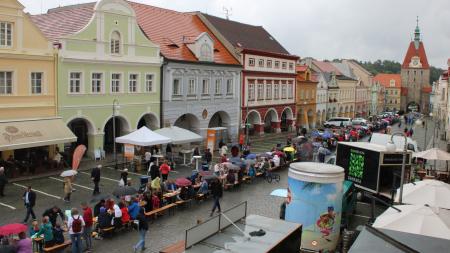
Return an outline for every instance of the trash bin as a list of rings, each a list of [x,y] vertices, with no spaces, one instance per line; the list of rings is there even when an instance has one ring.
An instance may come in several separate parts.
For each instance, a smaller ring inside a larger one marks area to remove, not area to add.
[[[297,163],[291,163],[288,174],[288,193],[285,220],[288,221],[303,224],[303,229],[301,247],[302,249],[317,252],[323,252],[334,251],[337,245],[339,239],[342,210],[342,204],[344,173],[344,169],[338,166],[329,164],[308,162],[301,162]]]

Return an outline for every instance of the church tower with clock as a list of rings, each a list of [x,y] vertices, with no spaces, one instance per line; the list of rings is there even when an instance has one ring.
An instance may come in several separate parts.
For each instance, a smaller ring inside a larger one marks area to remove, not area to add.
[[[401,107],[405,112],[412,111],[419,111],[423,113],[429,113],[429,105],[431,89],[430,82],[430,68],[425,51],[424,45],[420,37],[420,31],[417,18],[417,23],[414,33],[414,40],[410,42],[408,49],[401,67],[402,88],[401,89]]]

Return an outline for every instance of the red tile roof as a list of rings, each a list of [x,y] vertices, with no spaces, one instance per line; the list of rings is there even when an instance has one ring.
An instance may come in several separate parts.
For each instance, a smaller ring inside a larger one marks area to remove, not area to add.
[[[401,88],[401,75],[399,74],[389,74],[379,73],[374,77],[374,81],[377,82],[378,82],[382,85],[387,88],[394,88],[390,86],[390,82],[391,80],[395,80],[395,88]]]
[[[149,37],[151,41],[160,45],[161,53],[167,58],[174,60],[188,61],[197,62],[198,60],[186,45],[186,43],[192,43],[194,39],[204,32],[207,32],[214,41],[214,62],[222,64],[239,64],[238,60],[232,56],[219,40],[212,34],[195,13],[184,13],[132,2],[129,2],[136,12],[138,23],[145,34]]]
[[[55,40],[62,37],[73,34],[79,31],[86,26],[89,22],[92,16],[94,11],[95,3],[88,3],[84,4],[81,4],[63,7],[60,7],[48,10],[47,14],[35,15],[31,17],[33,21],[44,34],[48,39]]]
[[[327,62],[323,61],[313,60],[313,64],[316,66],[320,69],[320,71],[328,73],[334,72],[337,75],[342,75],[342,74],[339,70],[339,69],[334,66],[331,62]]]
[[[296,65],[296,71],[299,72],[303,72],[307,70],[308,68],[308,66],[306,65]]]
[[[430,67],[428,63],[428,62],[424,47],[423,42],[419,42],[419,48],[416,50],[415,46],[413,41],[411,41],[409,46],[402,65],[402,68],[409,68],[409,65],[413,56],[419,56],[422,67],[426,69]]]

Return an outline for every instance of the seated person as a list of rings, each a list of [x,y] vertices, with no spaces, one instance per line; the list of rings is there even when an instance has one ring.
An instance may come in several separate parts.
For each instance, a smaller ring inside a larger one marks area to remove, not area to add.
[[[226,182],[229,184],[234,184],[236,180],[235,173],[234,173],[230,171],[227,176],[226,178]]]
[[[193,185],[191,185],[187,187],[188,197],[188,199],[193,199],[195,196],[195,191],[193,187],[191,186]]]
[[[143,195],[143,200],[145,203],[143,207],[145,211],[145,212],[149,212],[149,211],[153,210],[151,198],[151,194],[152,193],[148,192]]]
[[[53,233],[55,244],[63,244],[65,241],[64,235],[64,231],[59,223],[56,223],[56,224],[53,230]]]
[[[200,194],[207,194],[208,192],[208,184],[206,180],[204,179],[203,179],[199,189],[198,192]]]
[[[172,192],[177,191],[177,187],[174,181],[172,180],[167,180],[166,183],[166,189],[168,192]]]
[[[33,220],[31,225],[29,229],[29,231],[30,237],[37,233],[37,231],[38,233],[40,229],[39,224],[37,220]]]
[[[51,247],[55,244],[53,234],[53,228],[48,216],[45,216],[42,220],[42,225],[41,223],[40,229],[37,233],[33,235],[33,238],[38,237],[41,235],[44,235],[44,247]]]
[[[158,177],[157,177],[151,181],[151,190],[154,191],[161,191],[161,179]]]
[[[132,198],[132,199],[129,206],[128,207],[128,212],[132,220],[135,220],[137,216],[139,213],[139,209],[140,209],[138,201],[136,198]]]
[[[118,229],[122,228],[122,212],[118,205],[116,204],[115,203],[113,207],[114,213],[113,224],[116,229]]]
[[[154,192],[151,197],[151,201],[153,208],[157,209],[160,208],[160,199]]]
[[[188,192],[188,191],[187,187],[183,186],[185,187],[182,187],[178,196],[177,197],[178,200],[185,200],[189,199]]]
[[[105,207],[105,202],[107,202],[103,199],[101,199],[94,207],[93,213],[94,217],[95,217],[99,216],[100,212],[100,208],[103,207]]]
[[[130,216],[128,210],[128,209],[124,203],[122,202],[120,202],[119,205],[118,205],[122,214],[122,219],[121,217],[122,224],[128,224],[130,220]]]
[[[276,167],[280,166],[280,157],[278,155],[274,155],[274,158],[273,156],[272,160],[275,168]]]
[[[99,211],[98,220],[98,227],[102,229],[108,228],[112,226],[112,224],[111,226],[113,216],[108,212],[107,211],[105,207],[101,207]]]

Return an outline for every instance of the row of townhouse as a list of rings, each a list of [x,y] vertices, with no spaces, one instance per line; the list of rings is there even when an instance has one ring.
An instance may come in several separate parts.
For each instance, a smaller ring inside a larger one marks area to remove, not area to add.
[[[101,0],[97,2],[54,8],[44,14],[30,15],[24,12],[24,7],[18,0],[5,0],[0,3],[0,117],[0,150],[2,159],[14,158],[18,160],[25,160],[37,154],[52,158],[58,144],[69,143],[66,147],[72,148],[79,144],[86,144],[88,156],[93,156],[96,150],[113,151],[114,136],[120,136],[144,126],[154,129],[174,125],[205,135],[208,128],[223,128],[227,130],[229,141],[236,141],[239,131],[248,130],[253,133],[288,131],[294,129],[296,121],[296,64],[299,58],[291,54],[262,27],[249,25],[196,12],[184,13],[121,0]]]
[[[434,119],[436,132],[434,137],[445,139],[448,141],[450,140],[450,128],[449,130],[450,122],[450,105],[449,103],[450,99],[450,95],[449,91],[450,85],[449,77],[450,69],[450,57],[447,62],[447,70],[442,73],[437,81],[433,85],[430,100],[430,107],[431,115]],[[440,132],[445,136],[438,136]]]

